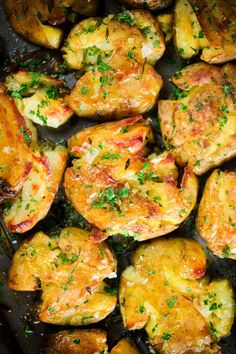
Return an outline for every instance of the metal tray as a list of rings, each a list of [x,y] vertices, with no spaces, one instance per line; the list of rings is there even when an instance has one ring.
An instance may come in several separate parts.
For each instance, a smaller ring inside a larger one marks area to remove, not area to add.
[[[6,279],[11,257],[22,240],[29,235],[40,229],[51,232],[65,225],[67,217],[67,211],[64,206],[65,199],[62,188],[59,191],[48,217],[26,235],[22,236],[6,233],[4,229],[0,228],[0,354],[40,354],[49,335],[65,328],[41,323],[37,320],[36,305],[39,298],[39,293],[21,292],[15,292],[7,288]],[[203,241],[197,236],[194,224],[194,217],[197,207],[190,216],[175,233],[196,238],[202,243],[206,250],[208,255],[209,271],[214,277],[230,279],[236,289],[236,262],[219,258],[213,255],[206,248]],[[20,53],[33,51],[39,48],[25,41],[11,30],[5,18],[2,1],[0,0],[0,67],[4,67],[4,62],[10,57],[17,58]],[[107,319],[90,327],[107,329],[108,335],[108,343],[111,347],[122,337],[129,336],[138,346],[142,354],[148,354],[149,352],[145,331],[134,331],[128,332],[123,326],[118,307]],[[169,44],[163,57],[157,64],[156,69],[162,76],[164,80],[164,86],[161,92],[161,98],[168,98],[173,90],[173,86],[168,79],[178,70],[188,63],[177,57],[173,44]],[[99,123],[79,118],[73,117],[70,122],[56,130],[41,127],[37,127],[42,138],[50,140],[55,143],[66,139],[73,134],[87,126]],[[112,238],[107,240],[118,256],[118,278],[123,269],[131,262],[133,249],[137,246],[137,242],[129,241],[124,247],[123,243],[115,242]],[[221,340],[220,344],[224,354],[236,354],[236,324],[235,322],[230,336]],[[156,110],[144,115],[153,119],[157,146],[162,150],[163,146],[157,123]],[[102,2],[101,13],[105,14],[119,11],[120,7],[114,1],[109,0]],[[221,166],[221,169],[236,170],[236,158]],[[84,223],[83,219],[75,214],[70,221],[73,225]],[[64,76],[69,86],[73,86],[75,79],[73,73]],[[199,196],[199,201],[206,180],[210,172],[201,177],[201,186]],[[41,47],[41,54],[44,52]]]

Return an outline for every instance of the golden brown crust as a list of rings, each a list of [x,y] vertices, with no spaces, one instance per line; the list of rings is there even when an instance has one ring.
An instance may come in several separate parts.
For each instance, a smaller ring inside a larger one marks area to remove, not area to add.
[[[108,347],[106,343],[106,339],[107,335],[105,331],[101,330],[93,329],[87,330],[83,330],[79,330],[69,331],[62,331],[52,335],[47,344],[47,346],[43,353],[48,354],[88,354],[101,353],[107,354]]]
[[[119,341],[115,347],[114,346],[110,353],[113,354],[140,354],[140,352],[137,348],[130,340],[126,339],[122,339],[120,342]]]
[[[173,78],[173,82],[186,92],[180,94],[179,100],[160,100],[158,103],[158,112],[160,120],[162,133],[166,147],[173,155],[180,166],[189,165],[197,175],[201,175],[210,169],[232,158],[236,155],[236,140],[235,107],[236,91],[235,87],[236,67],[232,64],[228,64],[222,67],[217,67],[202,63],[198,63],[186,67]]]
[[[103,280],[107,277],[114,277],[116,270],[116,262],[111,252],[105,243],[101,243],[96,245],[91,243],[89,239],[89,232],[75,228],[67,228],[61,231],[59,239],[55,238],[50,238],[41,232],[36,234],[31,240],[23,242],[18,250],[15,254],[9,271],[8,284],[10,288],[20,291],[26,291],[42,290],[42,303],[39,309],[39,317],[42,322],[52,323],[62,325],[68,324],[73,325],[83,325],[97,322],[107,316],[114,308],[116,304],[116,296],[107,294],[106,291],[106,286]]]
[[[71,200],[74,206],[95,228],[91,236],[94,241],[98,241],[110,235],[121,234],[134,237],[139,241],[165,234],[175,229],[187,216],[195,205],[198,186],[197,179],[189,169],[185,170],[180,189],[177,185],[178,172],[172,156],[165,152],[160,155],[153,154],[145,158],[145,146],[148,140],[152,138],[152,133],[148,124],[140,115],[117,122],[108,123],[85,129],[77,134],[69,140],[69,150],[76,158],[73,162],[73,167],[68,168],[65,175],[64,185],[67,197]]]
[[[236,214],[235,206],[236,204],[236,172],[224,172],[216,169],[211,175],[207,181],[201,201],[199,206],[197,219],[196,222],[197,228],[200,235],[207,243],[212,252],[220,257],[224,257],[236,259],[236,224],[235,226]]]
[[[33,161],[31,153],[28,146],[30,142],[31,137],[23,117],[19,113],[13,101],[7,96],[4,88],[1,88],[0,93],[0,128],[1,132],[0,145],[0,201],[3,201],[14,196],[21,188],[24,182],[28,176],[32,168]]]
[[[181,238],[162,239],[162,238],[140,246],[135,252],[133,266],[129,266],[121,275],[119,298],[123,320],[125,325],[129,330],[145,328],[152,344],[157,351],[164,354],[209,353],[218,353],[220,348],[211,345],[216,339],[211,338],[209,329],[214,327],[217,339],[229,333],[233,322],[234,310],[233,290],[230,284],[225,280],[209,282],[204,276],[206,269],[206,259],[204,251],[199,243],[191,239]]]

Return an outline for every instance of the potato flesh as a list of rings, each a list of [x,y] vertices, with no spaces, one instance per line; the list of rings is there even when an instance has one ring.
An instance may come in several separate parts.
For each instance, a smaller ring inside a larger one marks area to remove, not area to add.
[[[172,238],[170,239],[158,239],[148,244],[144,244],[137,249],[134,256],[134,265],[127,268],[121,275],[120,290],[119,298],[123,320],[125,325],[129,330],[145,328],[152,344],[157,351],[161,353],[176,354],[197,352],[208,353],[218,352],[218,347],[212,346],[213,341],[218,340],[221,336],[228,335],[233,322],[234,312],[233,308],[234,304],[232,286],[225,280],[208,282],[207,278],[202,278],[206,270],[206,259],[204,251],[196,241],[184,238]],[[221,306],[215,311],[215,306],[208,312],[204,311],[202,301],[213,292],[216,294],[216,301],[221,302]],[[212,328],[219,334],[211,339]],[[183,287],[179,286],[182,282]]]
[[[64,171],[66,166],[67,156],[67,152],[65,148],[59,146],[54,150],[45,150],[43,156],[36,153],[33,157],[33,167],[26,180],[25,181],[21,190],[15,198],[4,211],[3,217],[6,227],[13,232],[23,233],[31,229],[36,223],[47,215],[57,191]]]
[[[212,0],[203,0],[199,1],[193,0],[178,0],[175,7],[175,42],[178,52],[183,59],[188,59],[194,56],[202,49],[201,59],[211,64],[223,63],[235,59],[236,55],[235,35],[236,29],[236,8],[234,2],[221,0],[214,1]]]
[[[0,88],[0,132],[1,136],[0,143],[0,180],[1,184],[0,193],[0,201],[4,201],[6,199],[14,197],[16,193],[20,190],[24,182],[32,169],[32,157],[28,145],[31,139],[30,133],[27,128],[23,117],[19,113],[13,101],[7,96],[4,88]]]
[[[139,354],[140,352],[138,350],[130,340],[126,339],[122,339],[111,351],[110,353],[113,354],[127,354],[125,353],[134,354]]]
[[[91,236],[95,241],[110,235],[120,234],[133,236],[139,241],[168,233],[178,227],[179,223],[185,219],[195,205],[198,186],[197,180],[190,170],[186,170],[182,180],[181,188],[177,188],[176,181],[179,174],[171,155],[164,153],[160,155],[153,154],[146,158],[144,156],[146,142],[153,137],[150,128],[141,116],[128,118],[118,122],[108,123],[83,130],[69,140],[69,151],[77,157],[73,162],[73,167],[67,169],[64,184],[67,197],[71,200],[75,208],[91,223],[96,227]],[[102,234],[95,229],[103,230]]]
[[[157,20],[160,26],[162,32],[164,36],[165,42],[168,42],[172,39],[173,35],[173,14],[171,13],[162,13],[164,14],[160,14],[157,16]]]
[[[15,74],[9,75],[6,79],[5,83],[9,93],[14,99],[18,109],[24,118],[31,120],[35,123],[51,127],[56,128],[65,123],[72,116],[73,112],[65,103],[60,94],[60,90],[65,90],[63,83],[61,81],[39,73],[19,71]]]
[[[62,325],[68,324],[77,325],[98,322],[108,315],[114,308],[116,304],[116,296],[107,294],[103,280],[107,277],[114,277],[116,270],[116,262],[109,248],[103,243],[94,246],[89,240],[89,232],[74,228],[66,228],[61,233],[59,239],[52,239],[41,232],[37,234],[29,241],[23,242],[13,258],[9,273],[8,282],[9,287],[15,290],[28,291],[32,291],[42,289],[42,303],[39,308],[39,317],[42,322],[52,323]]]
[[[14,31],[21,35],[22,37],[31,42],[38,45],[53,49],[59,48],[63,35],[62,29],[51,27],[53,26],[44,25],[41,21],[49,19],[50,15],[47,4],[40,0],[34,0],[33,5],[30,0],[17,0],[19,1],[11,0],[4,0],[4,6],[7,16],[9,22]]]
[[[236,125],[235,117],[236,113],[234,101],[236,97],[234,78],[236,74],[236,67],[232,64],[227,64],[221,68],[202,63],[198,63],[186,67],[182,71],[178,73],[178,77],[173,77],[172,80],[177,87],[185,90],[185,97],[181,97],[177,100],[160,100],[158,103],[158,113],[162,132],[166,148],[172,153],[178,164],[182,166],[188,165],[196,175],[201,175],[210,169],[232,158],[236,155],[235,143]]]
[[[236,176],[235,172],[224,172],[216,169],[209,178],[206,184],[201,202],[199,208],[196,223],[199,234],[207,243],[212,252],[218,256],[221,257],[236,259],[236,247],[235,226],[234,221],[236,218],[236,214],[234,206],[236,205],[235,194],[236,196],[235,186],[236,180]]]

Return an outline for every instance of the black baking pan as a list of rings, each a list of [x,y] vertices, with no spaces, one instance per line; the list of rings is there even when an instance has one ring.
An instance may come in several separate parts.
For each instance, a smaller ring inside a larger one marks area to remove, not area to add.
[[[7,288],[6,279],[11,258],[21,241],[38,230],[43,230],[49,234],[53,234],[61,227],[73,225],[87,227],[86,222],[66,204],[65,197],[61,188],[46,219],[39,223],[28,233],[22,236],[7,233],[1,225],[0,232],[0,354],[36,354],[43,353],[43,348],[50,334],[65,328],[57,326],[40,323],[37,318],[36,307],[40,294],[27,292],[15,292]],[[0,54],[1,76],[8,70],[28,63],[35,71],[45,71],[53,74],[56,65],[62,61],[57,51],[49,51],[35,46],[27,42],[11,30],[6,20],[2,2],[0,1]],[[203,245],[207,251],[209,272],[213,277],[230,279],[236,289],[236,262],[232,260],[220,259],[207,250],[204,243],[196,233],[194,222],[197,206],[194,211],[175,233],[198,239]],[[108,333],[108,343],[111,348],[121,338],[129,336],[139,348],[141,353],[146,354],[150,352],[144,331],[132,331],[128,333],[123,326],[118,306],[117,309],[103,321],[92,326],[96,328],[105,328]],[[179,59],[171,42],[163,57],[157,64],[156,69],[163,76],[164,86],[161,92],[161,98],[169,98],[174,88],[169,80],[174,73],[190,62]],[[97,122],[74,117],[68,123],[56,130],[42,127],[38,127],[41,138],[49,140],[55,143],[60,142],[87,126],[97,124]],[[118,277],[113,285],[118,286],[119,276],[123,269],[131,263],[133,251],[138,244],[130,239],[125,245],[123,241],[115,241],[110,238],[108,242],[118,256]],[[221,340],[220,344],[224,354],[236,354],[236,325],[234,324],[231,335]],[[156,109],[144,116],[152,118],[157,146],[164,149],[158,127]],[[114,1],[108,0],[101,3],[101,14],[105,14],[120,11],[120,6]],[[70,87],[75,83],[75,74],[61,71]],[[220,167],[224,170],[236,170],[236,158]],[[200,199],[204,184],[210,172],[201,177]]]

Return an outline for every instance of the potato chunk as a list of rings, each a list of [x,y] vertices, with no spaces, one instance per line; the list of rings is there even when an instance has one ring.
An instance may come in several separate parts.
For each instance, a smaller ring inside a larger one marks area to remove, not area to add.
[[[143,113],[149,111],[156,103],[159,92],[162,86],[162,79],[149,64],[140,65],[131,59],[127,57],[123,63],[118,69],[113,69],[113,62],[106,65],[107,71],[101,72],[98,71],[85,73],[79,80],[69,95],[65,97],[66,104],[80,117],[96,119],[102,121],[106,120],[117,119],[124,117]],[[116,65],[119,59],[116,56]]]
[[[61,7],[73,7],[71,8],[80,14],[87,16],[95,16],[99,8],[99,0],[56,0],[55,3]]]
[[[55,150],[45,150],[43,154],[35,153],[32,158],[33,166],[28,176],[23,185],[21,190],[13,201],[8,204],[4,211],[3,216],[6,227],[13,232],[23,233],[31,229],[36,223],[47,215],[53,201],[66,166],[67,156],[67,152],[65,148],[59,145]]]
[[[4,0],[4,6],[8,20],[13,30],[19,34],[25,39],[35,44],[49,48],[55,49],[59,48],[63,35],[63,33],[61,29],[48,25],[42,24],[50,19],[50,12],[46,1],[38,0],[30,1],[32,0]],[[65,17],[64,10],[63,13],[61,7],[59,15]]]
[[[52,335],[48,342],[45,350],[45,354],[88,354],[101,353],[108,354],[108,347],[106,343],[107,336],[106,332],[102,330],[93,329],[85,330],[62,331]]]
[[[224,172],[216,169],[211,175],[207,181],[198,211],[198,214],[196,222],[197,228],[200,235],[207,243],[212,252],[220,257],[224,257],[236,259],[236,232],[235,228],[236,212],[236,192],[235,188],[236,184],[236,172]]]
[[[147,9],[151,11],[162,9],[170,5],[173,1],[171,0],[118,0],[120,3],[129,8],[142,8]]]
[[[201,59],[211,64],[223,63],[232,60],[236,58],[236,42],[235,38],[236,28],[236,6],[234,0],[218,0],[214,1],[208,0],[177,0],[175,7],[174,25],[175,29],[175,42],[178,52],[183,59],[188,59],[194,56],[202,49]]]
[[[92,66],[101,66],[101,61],[106,62],[118,54],[126,57],[129,56],[141,64],[145,61],[152,65],[162,56],[165,50],[165,43],[157,21],[146,11],[125,11],[117,15],[110,15],[104,18],[91,18],[83,20],[74,27],[66,40],[62,50],[64,53],[64,59],[69,67],[78,70],[83,69],[87,70]],[[116,69],[120,65],[118,61]]]
[[[105,243],[101,243],[96,245],[91,243],[89,239],[89,232],[75,228],[67,228],[61,231],[59,238],[51,238],[41,232],[36,234],[32,239],[22,243],[19,249],[15,254],[9,272],[9,276],[8,283],[9,287],[15,290],[27,291],[42,290],[42,302],[39,308],[39,319],[44,322],[62,325],[68,324],[73,325],[83,325],[100,321],[113,311],[116,304],[116,295],[111,295],[106,293],[106,287],[103,281],[106,277],[114,277],[116,270],[116,262],[111,252]]]
[[[108,347],[106,343],[107,335],[105,331],[96,329],[91,329],[87,330],[62,331],[58,333],[52,335],[48,342],[46,347],[45,354],[96,354],[94,353],[108,354]],[[109,352],[112,354],[139,354],[139,352],[131,341],[127,339],[123,339]]]
[[[124,270],[121,276],[119,299],[124,323],[128,330],[145,328],[151,343],[156,351],[164,354],[205,353],[219,353],[219,346],[212,344],[221,337],[229,334],[234,319],[234,303],[232,287],[227,281],[221,280],[209,282],[207,277],[203,277],[206,270],[206,256],[199,243],[191,239],[181,238],[172,238],[170,239],[159,239],[140,246],[135,252],[133,264]],[[207,303],[208,309],[204,308],[206,297],[211,299]],[[217,336],[213,335],[213,329]]]
[[[178,171],[172,156],[166,152],[160,155],[152,154],[145,154],[145,146],[148,140],[152,140],[152,134],[150,126],[141,116],[130,118],[117,122],[107,123],[82,130],[69,140],[69,151],[75,156],[73,167],[67,168],[64,184],[67,197],[71,200],[74,206],[94,227],[91,236],[96,242],[111,235],[120,234],[133,237],[140,241],[165,234],[177,228],[180,223],[187,217],[195,205],[198,187],[197,179],[189,169],[185,170],[180,187],[177,186]]]
[[[222,67],[213,66],[203,63],[197,63],[186,67],[175,75],[172,79],[173,83],[179,88],[177,100],[160,100],[158,103],[158,113],[165,146],[172,154],[179,165],[184,166],[188,164],[195,174],[201,175],[210,169],[236,156],[236,111],[235,107],[236,93],[235,84],[236,70],[236,66],[232,64],[228,64]]]
[[[10,75],[6,79],[5,84],[8,89],[8,94],[14,99],[18,109],[24,118],[31,120],[35,123],[51,127],[56,128],[65,123],[72,116],[73,112],[65,103],[63,97],[66,92],[66,88],[60,80],[35,72],[28,72],[21,71]]]
[[[19,113],[13,101],[6,94],[6,90],[2,87],[0,87],[0,203],[14,197],[19,190],[21,189],[24,182],[28,176],[32,168],[33,161],[32,160],[32,156],[28,144],[32,140],[23,117]]]

